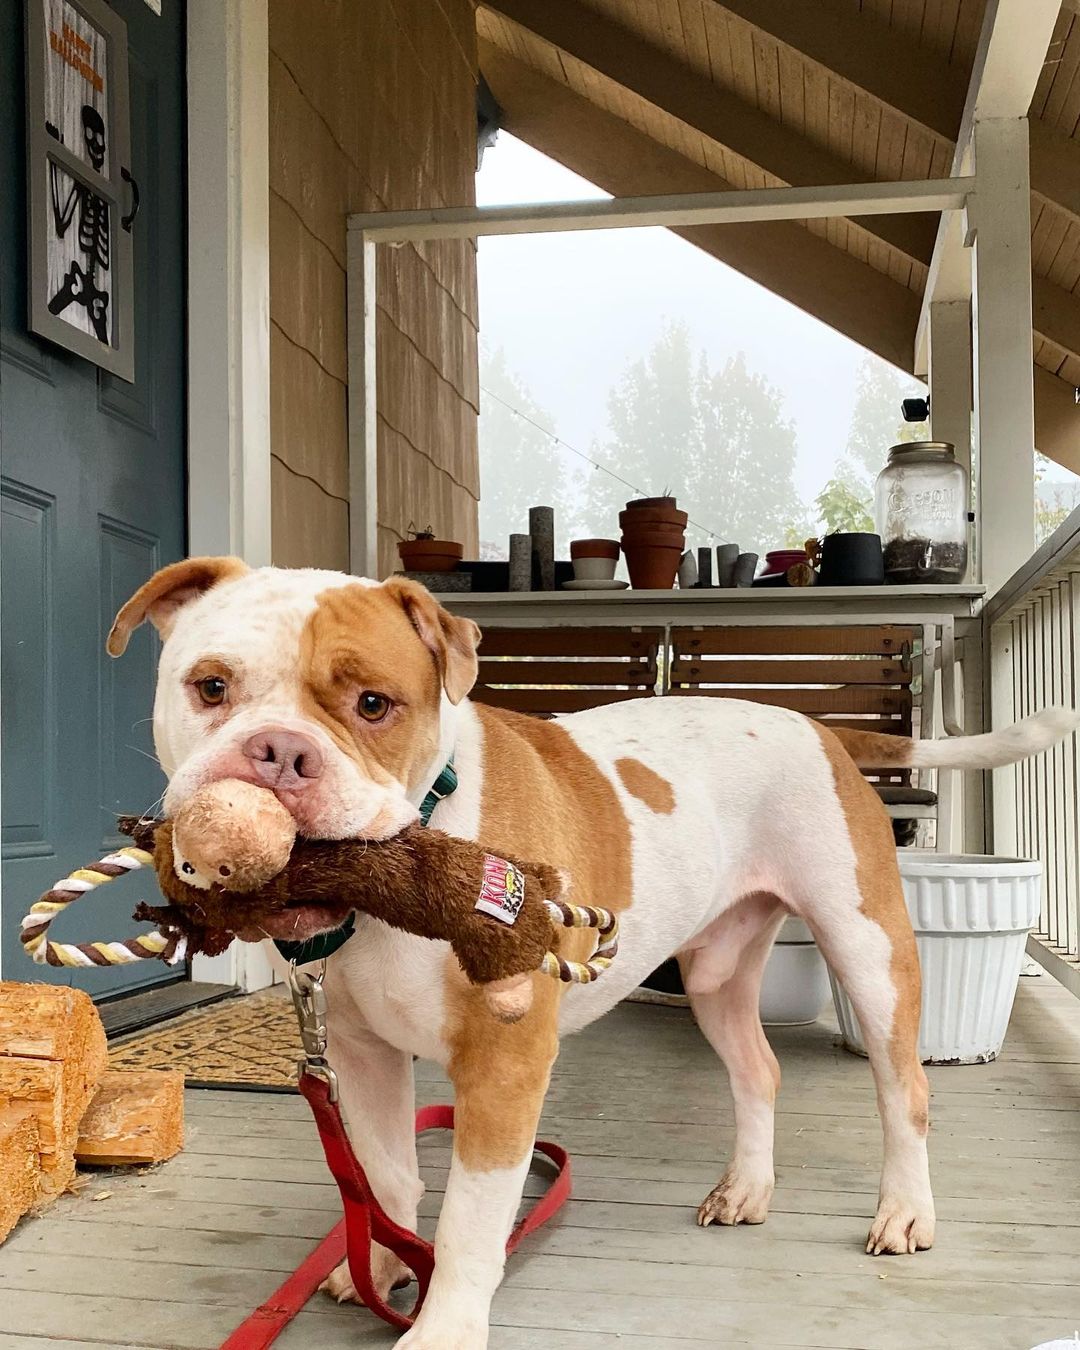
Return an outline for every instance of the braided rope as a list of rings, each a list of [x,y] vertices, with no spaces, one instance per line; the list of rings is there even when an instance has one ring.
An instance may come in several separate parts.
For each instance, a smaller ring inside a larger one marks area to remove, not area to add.
[[[123,965],[146,959],[160,958],[173,966],[184,960],[187,943],[184,937],[159,930],[118,941],[72,944],[49,940],[46,933],[54,919],[76,900],[100,886],[139,869],[153,866],[153,855],[139,848],[128,845],[87,866],[77,869],[40,897],[21,921],[20,940],[25,951],[38,964],[48,964],[55,967],[86,967]]]
[[[598,946],[592,957],[586,962],[568,961],[551,951],[546,953],[540,968],[544,973],[565,983],[587,984],[596,980],[612,963],[617,953],[619,928],[617,917],[609,910],[598,907],[580,906],[550,900],[545,902],[549,915],[555,923],[568,928],[592,928],[598,930]]]

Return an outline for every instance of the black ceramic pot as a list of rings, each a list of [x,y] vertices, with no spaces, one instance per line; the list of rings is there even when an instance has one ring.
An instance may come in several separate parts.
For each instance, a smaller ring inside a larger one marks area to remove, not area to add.
[[[828,586],[882,585],[884,581],[883,553],[880,535],[868,533],[835,533],[824,536],[818,584]]]

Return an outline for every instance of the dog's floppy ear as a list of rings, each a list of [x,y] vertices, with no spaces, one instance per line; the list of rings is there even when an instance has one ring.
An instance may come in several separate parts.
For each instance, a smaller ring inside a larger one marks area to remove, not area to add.
[[[170,565],[156,572],[126,603],[117,614],[106,642],[106,650],[114,658],[125,652],[132,631],[148,618],[163,636],[167,637],[174,623],[176,614],[183,605],[221,581],[238,577],[250,570],[240,558],[224,556],[190,558]]]
[[[444,688],[452,704],[458,704],[469,692],[477,679],[478,665],[476,651],[481,638],[480,628],[470,620],[452,615],[440,606],[423,586],[409,579],[392,577],[384,583],[386,590],[401,604],[421,639],[434,656]]]

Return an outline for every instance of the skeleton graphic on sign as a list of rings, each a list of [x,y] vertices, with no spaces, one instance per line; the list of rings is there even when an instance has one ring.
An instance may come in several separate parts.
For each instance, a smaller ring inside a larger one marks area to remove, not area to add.
[[[78,246],[84,261],[73,260],[59,289],[48,301],[48,310],[57,316],[74,303],[84,307],[95,335],[103,344],[109,341],[107,314],[109,292],[98,285],[98,276],[108,272],[110,261],[110,228],[108,203],[80,181],[66,174],[54,160],[50,159],[49,166],[53,220],[57,237],[63,239],[76,216]],[[100,173],[104,165],[106,148],[104,120],[93,106],[87,104],[82,107],[81,121],[87,154],[93,168]],[[48,123],[47,130],[59,139],[59,133]],[[65,181],[69,184],[65,198],[63,192]]]

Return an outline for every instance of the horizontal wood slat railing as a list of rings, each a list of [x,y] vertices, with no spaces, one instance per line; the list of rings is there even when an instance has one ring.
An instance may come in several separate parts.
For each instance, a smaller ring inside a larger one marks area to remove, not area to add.
[[[680,653],[689,658],[701,655],[824,655],[887,656],[906,662],[910,657],[912,645],[919,635],[915,628],[889,625],[820,626],[679,628],[672,631],[672,638]]]
[[[651,697],[657,694],[664,629],[569,628],[494,628],[485,630],[479,651],[479,674],[473,697],[492,706],[543,716],[572,712],[633,698]]]
[[[553,660],[495,660],[480,660],[478,680],[483,685],[500,685],[522,683],[545,685],[561,685],[568,682],[582,686],[611,686],[617,679],[618,685],[639,686],[654,686],[657,678],[656,662],[623,661]]]
[[[849,684],[892,686],[910,684],[912,677],[910,665],[906,667],[899,661],[873,659],[859,660],[689,660],[679,658],[672,663],[671,684],[700,685],[741,683],[790,685]]]
[[[913,626],[861,625],[848,626],[671,628],[565,627],[496,627],[485,630],[480,649],[479,677],[474,697],[493,706],[535,715],[550,716],[661,693],[736,698],[793,709],[836,727],[910,735],[914,702],[912,652],[921,635]],[[907,774],[890,773],[890,782],[907,782]]]

